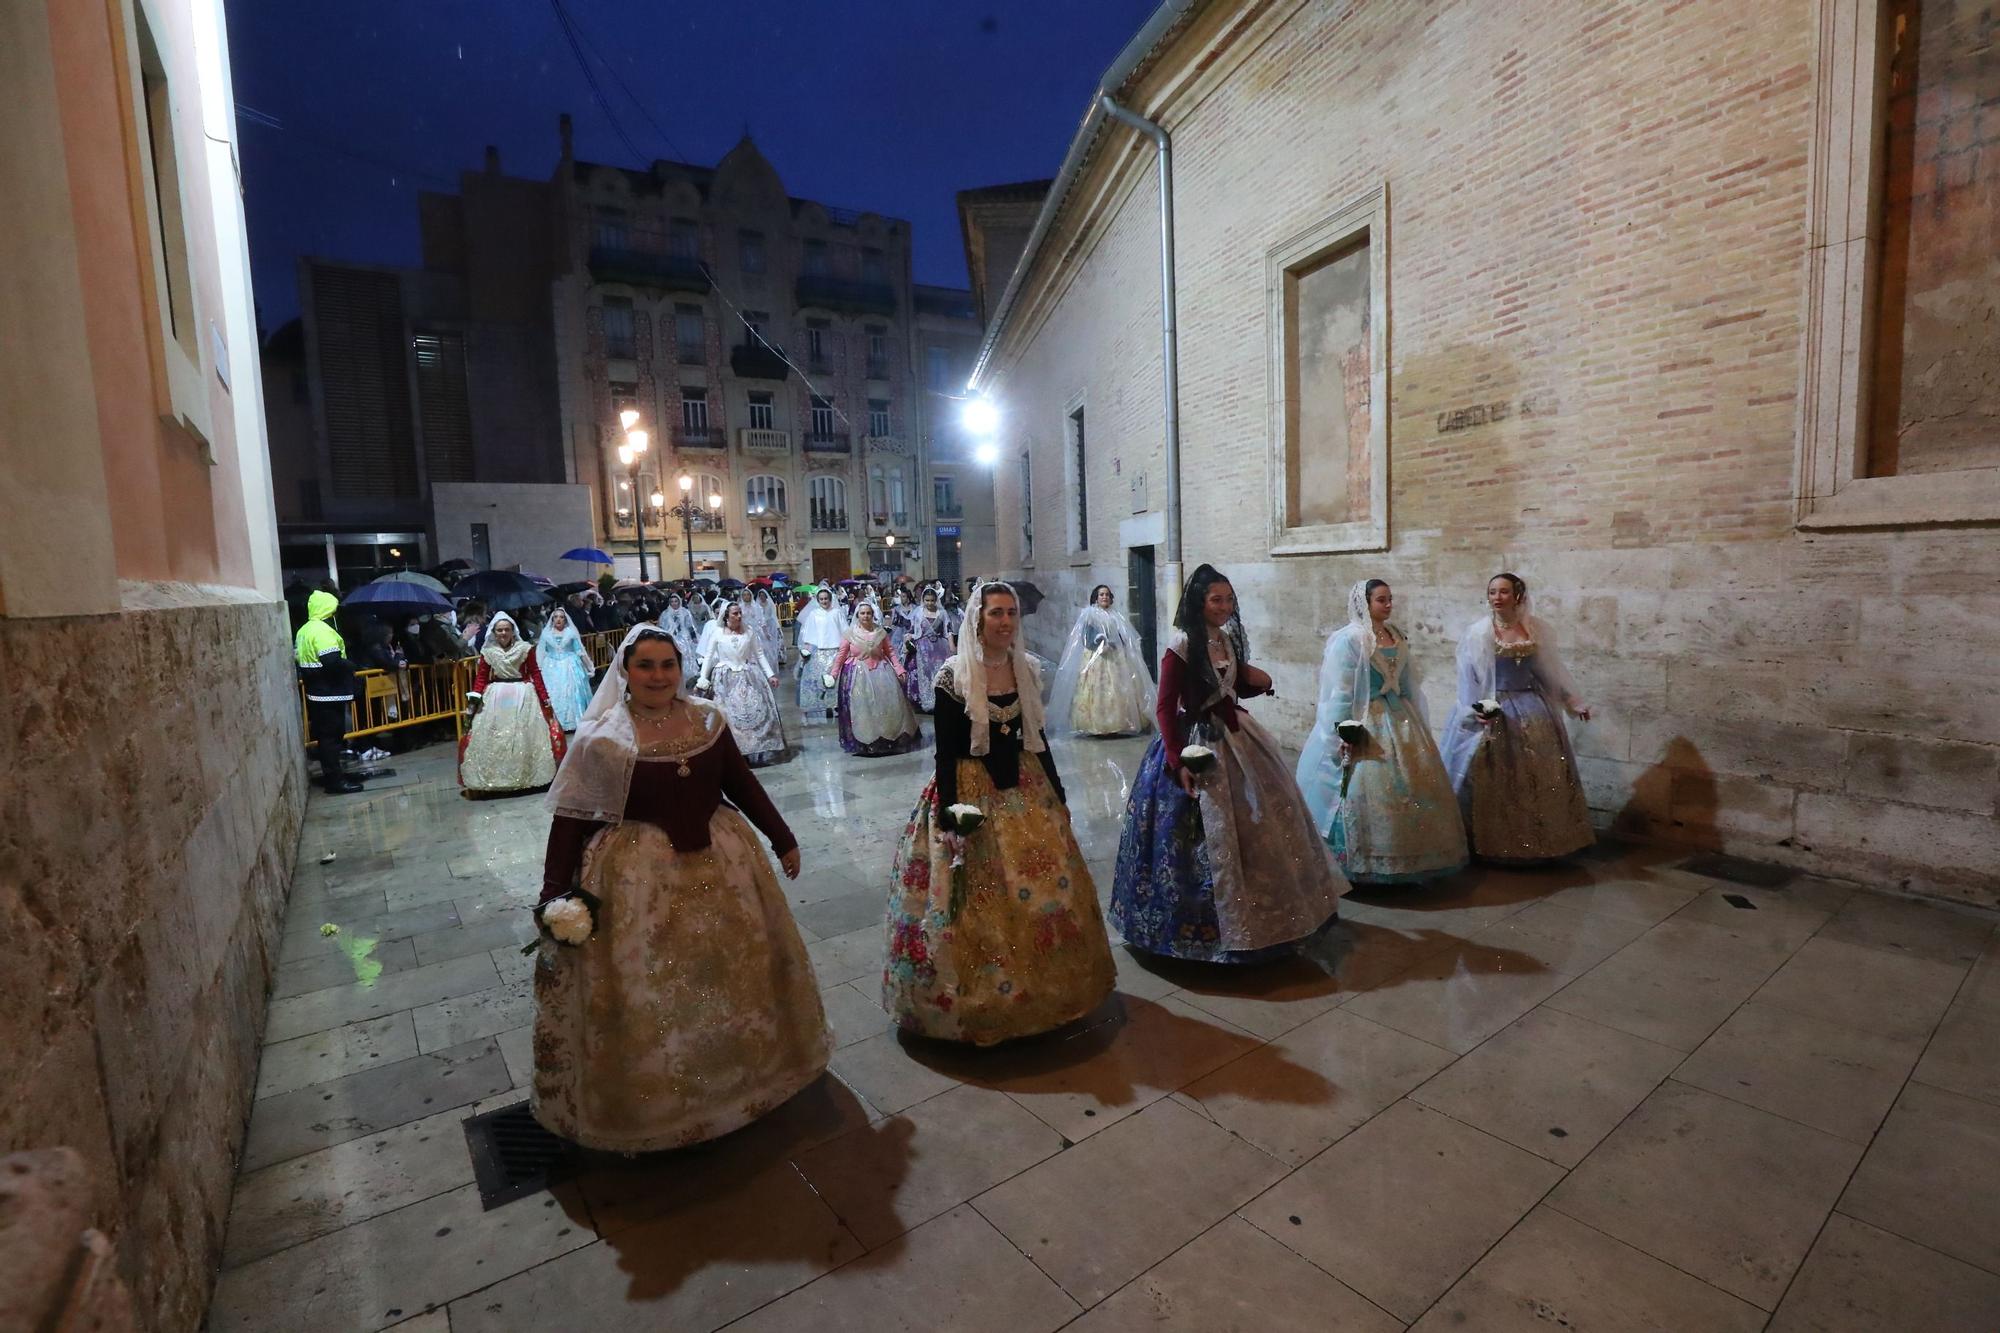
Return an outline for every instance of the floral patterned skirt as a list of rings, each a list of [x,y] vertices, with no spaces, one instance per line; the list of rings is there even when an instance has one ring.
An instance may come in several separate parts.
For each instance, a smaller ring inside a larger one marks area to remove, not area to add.
[[[711,673],[712,697],[722,708],[737,746],[751,765],[769,763],[782,758],[787,748],[779,710],[773,687],[755,666],[740,666],[726,662],[716,666]]]
[[[1019,784],[1007,791],[996,790],[981,760],[959,760],[959,801],[984,810],[987,821],[967,839],[963,865],[955,869],[935,827],[936,782],[927,783],[899,845],[888,906],[883,1004],[903,1029],[931,1037],[985,1045],[1052,1030],[1093,1011],[1114,988],[1115,968],[1093,881],[1062,806],[1035,756],[1022,755]]]
[[[1218,732],[1216,765],[1197,780],[1197,796],[1189,797],[1167,763],[1163,740],[1156,736],[1145,755],[1128,799],[1111,900],[1111,920],[1128,945],[1146,952],[1199,961],[1251,964],[1280,956],[1330,922],[1348,885],[1336,867],[1277,748],[1253,718],[1239,714],[1239,730]]]
[[[459,776],[462,787],[469,791],[506,792],[531,790],[551,784],[567,745],[561,727],[544,709],[533,686],[525,681],[494,681],[489,684],[469,730],[461,739],[459,750]]]
[[[835,711],[837,700],[837,686],[824,683],[838,650],[814,648],[810,645],[801,645],[797,674],[797,702],[806,723],[824,721]]]
[[[675,1148],[715,1138],[763,1116],[815,1081],[826,1067],[831,1045],[815,975],[769,860],[743,815],[724,807],[710,821],[711,846],[701,852],[680,853],[655,825],[633,820],[600,831],[586,850],[580,883],[601,901],[594,935],[581,946],[563,946],[544,938],[535,962],[534,1116],[553,1133],[591,1148],[630,1153]]]
[[[1362,721],[1370,735],[1354,759],[1346,798],[1339,797],[1341,777],[1338,761],[1329,755],[1331,771],[1324,776],[1333,805],[1320,830],[1350,879],[1382,884],[1418,882],[1454,872],[1468,863],[1468,853],[1461,813],[1438,749],[1426,726],[1399,696],[1374,696]]]
[[[906,694],[919,712],[928,714],[934,711],[934,687],[937,674],[954,653],[950,639],[936,635],[926,635],[916,639],[914,648],[910,652],[905,681]]]
[[[839,741],[844,751],[866,758],[905,753],[915,748],[921,737],[920,725],[903,690],[903,683],[887,660],[848,662],[837,685],[837,713]]]

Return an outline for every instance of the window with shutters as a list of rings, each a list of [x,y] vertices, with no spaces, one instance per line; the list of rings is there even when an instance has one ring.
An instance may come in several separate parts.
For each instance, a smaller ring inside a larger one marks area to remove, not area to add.
[[[628,298],[605,297],[602,312],[606,356],[611,359],[630,360],[635,356],[634,316],[632,304]]]
[[[786,503],[785,484],[781,478],[771,475],[757,475],[746,479],[746,514],[752,518],[774,515],[782,515],[787,512]]]
[[[427,476],[430,483],[474,481],[475,473],[466,379],[464,338],[458,333],[420,333],[413,337],[417,377],[418,406]]]

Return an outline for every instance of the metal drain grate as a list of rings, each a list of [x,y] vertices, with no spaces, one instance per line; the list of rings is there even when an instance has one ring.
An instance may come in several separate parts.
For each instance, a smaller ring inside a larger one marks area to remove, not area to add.
[[[1758,888],[1779,888],[1796,877],[1796,872],[1783,866],[1716,853],[1695,856],[1682,863],[1681,869],[1706,877]]]
[[[467,1119],[463,1124],[484,1212],[542,1190],[567,1176],[572,1166],[571,1145],[544,1129],[533,1117],[528,1102],[524,1101]]]

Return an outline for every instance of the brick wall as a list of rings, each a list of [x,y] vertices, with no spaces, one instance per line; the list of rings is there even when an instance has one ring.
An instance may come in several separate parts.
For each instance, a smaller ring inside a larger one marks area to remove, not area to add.
[[[1593,4],[1556,18],[1543,6],[1361,2],[1302,6],[1199,104],[1175,106],[1185,561],[1213,561],[1236,580],[1256,657],[1276,674],[1281,698],[1256,707],[1286,742],[1304,739],[1323,638],[1344,619],[1345,588],[1364,576],[1391,580],[1438,706],[1449,704],[1451,647],[1496,569],[1517,570],[1565,638],[1574,674],[1600,714],[1577,734],[1592,806],[1607,825],[1937,895],[2000,903],[2000,695],[1976,688],[2000,653],[2000,540],[1991,528],[1810,534],[1795,529],[1793,485],[1816,10],[1810,1]],[[1001,566],[1036,580],[1052,600],[1028,625],[1031,645],[1052,652],[1092,582],[1125,583],[1119,531],[1141,472],[1146,505],[1163,506],[1155,185],[1149,171],[1063,260],[1046,317],[1017,315],[995,363],[1006,434],[996,505]],[[1391,548],[1381,553],[1272,558],[1264,255],[1271,248],[1384,182],[1388,187]],[[1091,561],[1067,555],[1061,415],[1079,391],[1090,402]],[[1019,541],[1021,451],[1032,453],[1036,534],[1031,564]],[[1144,151],[1113,129],[1113,152]],[[1174,592],[1160,588],[1163,633]]]

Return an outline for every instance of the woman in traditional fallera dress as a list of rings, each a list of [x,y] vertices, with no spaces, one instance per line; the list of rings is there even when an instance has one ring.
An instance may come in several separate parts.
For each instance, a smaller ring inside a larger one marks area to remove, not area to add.
[[[798,877],[797,843],[738,751],[720,708],[682,696],[679,649],[659,628],[645,624],[629,631],[593,701],[549,797],[554,816],[544,865],[542,907],[571,895],[594,905],[590,938],[572,946],[543,935],[535,964],[533,1114],[552,1133],[592,1148],[629,1153],[675,1148],[716,1138],[761,1117],[818,1079],[832,1047],[814,973],[768,857],[752,831],[763,833],[787,878]]]
[[[697,689],[708,690],[727,718],[737,748],[753,767],[783,758],[787,747],[773,687],[778,683],[775,669],[764,655],[757,638],[743,628],[744,611],[740,603],[725,610],[721,629],[713,638],[709,655],[703,659]]]
[[[1275,743],[1237,700],[1271,692],[1270,677],[1247,662],[1248,650],[1232,587],[1220,573],[1205,563],[1190,577],[1173,620],[1177,631],[1162,658],[1155,714],[1160,734],[1147,749],[1128,800],[1111,899],[1111,920],[1135,950],[1200,961],[1251,963],[1279,956],[1332,921],[1348,885],[1336,866]],[[1184,748],[1197,744],[1213,753],[1200,775],[1185,764]]]
[[[682,661],[695,662],[695,648],[699,637],[695,619],[682,596],[676,593],[668,596],[666,608],[658,618],[658,625],[673,637],[682,655]]]
[[[907,587],[899,584],[893,590],[884,625],[889,634],[892,654],[899,663],[905,661],[904,646],[913,621],[914,605]]]
[[[1296,775],[1316,826],[1350,881],[1379,884],[1412,883],[1452,873],[1467,864],[1468,854],[1459,806],[1429,726],[1419,669],[1405,634],[1389,619],[1395,600],[1387,582],[1372,578],[1353,585],[1348,598],[1349,623],[1329,637],[1320,668],[1317,721],[1302,752]],[[1357,723],[1366,733],[1356,742],[1340,737],[1342,722]]]
[[[466,792],[507,793],[545,787],[552,781],[565,750],[564,734],[554,715],[533,646],[520,636],[516,622],[504,612],[491,618],[471,691],[466,692],[471,723],[459,745],[459,779]]]
[[[807,722],[835,717],[837,681],[832,682],[832,664],[845,637],[848,622],[844,613],[835,603],[831,588],[822,583],[797,619],[796,643],[800,654],[797,672],[797,697],[799,708]]]
[[[1460,639],[1457,655],[1458,693],[1455,715],[1445,734],[1444,759],[1464,816],[1472,853],[1484,860],[1525,862],[1561,858],[1591,845],[1595,837],[1563,711],[1587,723],[1591,715],[1561,661],[1553,628],[1529,612],[1527,584],[1513,573],[1501,573],[1487,583],[1488,613],[1470,624]]]
[[[836,679],[839,737],[842,748],[851,754],[870,757],[904,753],[914,748],[921,737],[920,725],[903,691],[903,667],[890,652],[887,632],[876,623],[875,606],[864,601],[857,609],[855,624],[848,631],[829,668]]]
[[[933,686],[937,673],[953,655],[954,624],[949,614],[941,607],[939,586],[933,584],[923,590],[920,605],[913,611],[910,629],[905,642],[906,668],[906,693],[918,711],[927,714],[933,711]]]
[[[1056,731],[1095,736],[1112,736],[1146,732],[1152,728],[1154,688],[1137,635],[1123,616],[1114,609],[1114,595],[1108,585],[1098,585],[1076,619],[1057,670],[1047,715]]]
[[[1039,682],[1025,654],[1015,649],[1019,603],[1009,586],[990,582],[977,590],[956,653],[936,677],[936,771],[920,797],[897,850],[888,905],[883,1004],[902,1029],[932,1037],[984,1045],[1047,1031],[1090,1013],[1110,994],[1116,972],[1091,876],[1072,832],[1061,783],[1044,732]],[[983,818],[967,832],[953,807],[973,806]]]
[[[759,586],[752,594],[747,613],[749,627],[757,639],[760,649],[774,671],[782,668],[784,660],[784,637],[776,606],[768,589]]]
[[[537,641],[536,657],[558,726],[565,732],[574,731],[592,695],[591,678],[595,669],[581,636],[565,609],[556,609]]]

